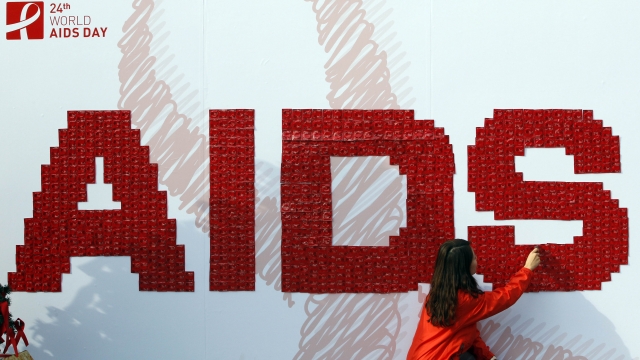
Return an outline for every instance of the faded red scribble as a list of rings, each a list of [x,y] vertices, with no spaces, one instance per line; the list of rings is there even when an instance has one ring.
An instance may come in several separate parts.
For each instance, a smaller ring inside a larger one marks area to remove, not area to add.
[[[328,295],[313,295],[308,298],[305,304],[305,311],[308,317],[301,330],[301,339],[299,343],[299,350],[294,359],[355,359],[372,358],[385,359],[392,358],[396,349],[396,340],[400,332],[401,320],[397,302],[398,295],[389,296],[370,294],[346,294],[338,295],[330,294]]]
[[[361,108],[396,109],[400,107],[390,84],[390,72],[387,61],[387,55],[372,38],[374,34],[374,24],[366,20],[362,1],[356,0],[341,1],[337,0],[305,0],[312,2],[312,8],[316,16],[319,43],[330,56],[326,64],[326,79],[330,84],[330,91],[327,97],[331,108],[338,109]],[[310,295],[305,306],[308,318],[301,330],[300,348],[294,359],[322,359],[376,357],[380,359],[390,359],[394,357],[402,321],[399,305],[401,294],[369,295],[342,294],[338,295]],[[333,208],[334,213],[348,213],[349,201]],[[366,166],[363,157],[351,165],[356,169]],[[378,312],[362,311],[359,309],[375,309],[381,307],[386,310]],[[363,171],[360,176],[365,178],[371,174]]]
[[[156,3],[152,0],[135,0],[132,4],[134,11],[123,26],[124,34],[118,45],[123,55],[119,65],[120,95],[118,108],[132,110],[132,124],[140,128],[143,138],[149,139],[146,144],[151,148],[151,161],[159,164],[159,183],[167,186],[169,193],[173,196],[179,196],[181,209],[186,208],[187,213],[194,214],[196,218],[196,226],[206,233],[209,229],[208,219],[209,177],[209,158],[205,156],[208,143],[200,128],[195,126],[192,119],[178,111],[178,106],[171,91],[171,87],[164,81],[157,78],[155,66],[158,58],[151,55],[151,43],[154,37],[148,24]]]
[[[520,314],[509,318],[502,317],[502,320],[495,320],[491,319],[479,324],[479,328],[482,338],[486,340],[492,351],[500,359],[558,360],[586,360],[598,358],[603,360],[608,359],[622,360],[626,356],[618,354],[615,358],[617,349],[608,349],[604,343],[593,346],[596,342],[592,339],[581,342],[583,335],[577,335],[565,342],[569,334],[560,332],[560,326],[555,326],[548,329],[545,323],[535,324],[534,318],[520,323]],[[521,335],[526,333],[530,335]]]
[[[387,65],[387,55],[372,38],[374,31],[374,24],[366,20],[362,0],[329,0],[325,1],[313,0],[305,0],[312,2],[313,10],[316,14],[318,37],[319,43],[330,56],[325,66],[326,70],[326,79],[330,84],[331,91],[327,96],[331,108],[337,109],[358,108],[399,108],[396,95],[392,91],[390,83],[390,71]]]
[[[405,211],[399,204],[402,195],[403,185],[402,180],[398,175],[388,184],[380,184],[380,180],[388,170],[395,169],[386,161],[379,161],[375,158],[368,161],[361,162],[356,166],[350,166],[358,162],[358,158],[344,158],[332,163],[332,173],[337,174],[344,172],[345,178],[339,182],[333,181],[332,198],[334,204],[339,204],[333,214],[334,224],[333,245],[359,245],[362,238],[362,244],[369,246],[389,246],[389,236],[399,235],[399,230]],[[356,216],[351,216],[360,201],[370,202],[375,200],[375,206],[368,206]],[[384,191],[369,194],[369,199],[364,191],[377,185],[379,187],[384,187]],[[399,174],[396,167],[396,173]]]
[[[209,206],[208,202],[209,194],[208,157],[203,156],[204,147],[208,145],[206,139],[197,127],[193,127],[193,120],[178,112],[176,102],[167,83],[157,78],[154,66],[158,59],[151,55],[151,44],[154,37],[149,24],[155,5],[153,0],[136,0],[132,4],[134,12],[123,26],[124,35],[118,44],[123,54],[119,67],[119,75],[121,83],[119,108],[132,109],[133,124],[141,128],[143,136],[150,137],[151,160],[159,163],[160,183],[167,186],[171,195],[180,196],[181,208],[187,207],[187,211],[196,215],[196,225],[205,233],[209,232],[208,216]],[[273,284],[276,290],[280,290],[280,218],[276,195],[264,196],[257,192],[256,205],[256,271],[269,285]],[[271,171],[264,163],[257,163],[256,182],[259,191],[262,177],[269,176]],[[278,188],[277,179],[276,182],[263,185],[262,189]],[[294,305],[290,294],[283,294],[289,305]]]
[[[281,230],[279,208],[276,197],[266,197],[262,198],[256,197],[256,261],[257,265],[256,272],[268,285],[273,285],[276,290],[281,290],[281,275],[280,268],[281,264],[280,255],[280,247],[279,238],[281,234]]]
[[[394,9],[386,6],[387,0],[369,0],[362,4],[366,11],[366,19],[372,19],[375,25],[375,30],[372,40],[376,42],[380,48],[383,48],[387,55],[387,66],[390,71],[390,84],[393,91],[401,108],[410,109],[417,99],[412,94],[413,87],[411,87],[409,75],[405,73],[411,67],[411,63],[407,58],[407,51],[404,51],[402,42],[397,38],[398,34],[395,30],[394,25],[397,19],[393,20],[393,16]]]
[[[157,78],[153,67],[158,59],[149,53],[153,35],[149,28],[149,20],[155,4],[150,0],[135,0],[133,4],[134,12],[122,28],[125,34],[118,44],[123,54],[119,74],[121,83],[119,108],[132,110],[134,125],[139,126],[151,149],[151,159],[159,164],[160,183],[167,186],[171,195],[180,197],[181,207],[196,216],[196,225],[208,233],[208,159],[199,157],[205,152],[206,140],[197,127],[193,127],[192,120],[179,112],[169,85]],[[386,53],[378,51],[379,47],[371,38],[374,26],[364,19],[364,12],[359,1],[346,2],[330,1],[319,7],[314,1],[314,10],[317,14],[320,45],[333,54],[327,64],[327,80],[332,84],[328,98],[332,108],[399,108],[396,97],[391,90]],[[339,344],[350,339],[350,354],[380,353],[380,358],[392,358],[400,327],[399,295],[346,295],[310,296],[308,300],[317,305],[312,309],[308,307],[309,319],[316,319],[305,327],[298,358],[313,357],[332,343]],[[278,290],[280,285],[279,247],[280,231],[279,208],[275,196],[262,196],[258,191],[256,207],[256,232],[257,274]],[[352,327],[360,335],[335,333],[336,324],[319,319],[318,315],[333,319],[329,314],[339,314],[333,307],[341,300],[353,305],[347,308],[347,313],[385,303],[390,315],[384,316],[385,312],[369,314],[366,320],[372,326]],[[343,57],[338,56],[352,39],[355,43]],[[351,23],[339,21],[342,15],[348,15],[345,19]],[[285,294],[285,298],[292,307],[291,297]]]
[[[281,246],[281,229],[280,206],[278,199],[279,183],[279,174],[278,169],[264,162],[256,161],[256,227],[255,231],[256,237],[256,274],[265,281],[268,286],[273,285],[275,290],[281,291],[281,257],[280,252]],[[290,293],[283,293],[283,300],[286,300],[290,308],[295,304]]]

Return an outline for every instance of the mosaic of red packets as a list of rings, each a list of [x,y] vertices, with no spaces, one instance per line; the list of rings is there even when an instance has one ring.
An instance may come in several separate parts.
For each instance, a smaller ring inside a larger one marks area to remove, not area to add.
[[[18,245],[16,252],[17,271],[9,274],[9,285],[16,291],[39,292],[61,292],[62,273],[70,273],[70,256],[131,256],[132,272],[139,274],[139,289],[143,291],[194,291],[194,273],[185,271],[184,245],[176,245],[176,221],[167,217],[167,195],[165,191],[158,191],[158,166],[149,162],[149,148],[140,144],[140,131],[131,129],[131,115],[129,111],[68,111],[68,129],[59,130],[59,147],[50,148],[50,165],[42,165],[42,191],[33,194],[33,218],[25,218],[24,245]],[[104,182],[113,185],[113,200],[121,202],[121,210],[78,210],[77,202],[87,202],[87,184],[95,183],[95,157],[104,157]]]
[[[254,110],[209,110],[210,136],[210,157],[211,161],[210,184],[210,291],[255,291],[255,179]]]
[[[287,292],[336,293],[383,293],[416,290],[418,283],[429,283],[437,249],[443,241],[453,238],[453,152],[447,135],[430,120],[416,121],[412,110],[356,110],[283,109],[283,144],[281,177],[282,261],[282,289]],[[132,272],[140,274],[140,291],[194,291],[193,272],[184,271],[184,246],[176,244],[176,220],[167,219],[167,194],[157,190],[158,167],[149,162],[149,148],[140,144],[140,131],[131,129],[130,111],[69,111],[68,128],[59,131],[59,147],[52,148],[50,165],[42,165],[42,191],[33,194],[33,218],[25,219],[25,244],[16,246],[17,271],[9,274],[9,284],[17,291],[61,291],[61,274],[70,272],[71,256],[132,256]],[[496,110],[493,119],[486,119],[484,127],[477,129],[476,144],[468,148],[469,191],[475,192],[477,211],[493,211],[497,220],[522,219],[583,220],[583,235],[574,237],[573,245],[546,244],[541,247],[544,260],[528,291],[596,290],[628,261],[628,214],[600,183],[523,181],[523,174],[515,172],[515,156],[523,156],[525,148],[562,147],[575,159],[575,173],[620,173],[620,139],[588,110]],[[211,239],[210,291],[255,290],[255,229],[254,110],[210,110],[210,156],[212,160],[210,210]],[[390,237],[389,247],[332,246],[331,157],[387,156],[407,179],[407,228],[400,228],[400,235]],[[477,271],[495,286],[504,285],[524,260],[531,247],[515,245],[513,226],[469,226],[469,237],[481,262]],[[77,202],[87,202],[86,184],[95,183],[95,157],[104,157],[105,183],[113,184],[113,200],[121,202],[121,210],[78,210]]]
[[[285,109],[282,114],[283,138],[281,179],[282,259],[282,290],[287,292],[334,293],[384,293],[417,290],[418,283],[429,282],[436,254],[440,244],[454,236],[453,213],[453,185],[454,163],[452,147],[442,128],[436,128],[432,120],[415,121],[413,110],[299,110]],[[407,175],[406,228],[400,228],[400,236],[390,236],[388,247],[332,246],[332,212],[330,156],[342,157],[365,156],[390,156],[391,165],[399,165],[400,174]]]
[[[475,192],[477,211],[494,211],[496,220],[524,219],[559,220],[583,220],[583,235],[574,237],[573,244],[547,244],[541,246],[542,262],[528,291],[553,291],[600,290],[602,282],[611,280],[611,272],[620,272],[620,266],[628,263],[628,224],[627,209],[618,207],[618,200],[611,198],[610,191],[604,190],[602,183],[523,181],[523,174],[515,171],[515,156],[524,156],[524,148],[545,148],[564,147],[567,155],[574,155],[575,174],[594,173],[617,173],[621,171],[619,137],[612,135],[611,128],[603,127],[602,120],[593,120],[593,111],[571,110],[495,110],[493,119],[485,119],[485,126],[477,129],[475,146],[468,146],[469,191]],[[469,226],[469,238],[479,259],[478,272],[484,275],[484,281],[493,283],[494,287],[503,285],[521,265],[532,247],[515,245],[514,228],[510,226]]]

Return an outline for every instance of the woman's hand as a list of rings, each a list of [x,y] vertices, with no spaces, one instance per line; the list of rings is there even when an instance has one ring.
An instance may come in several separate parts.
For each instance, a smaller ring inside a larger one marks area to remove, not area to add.
[[[524,267],[525,267],[533,271],[540,263],[539,249],[537,247],[532,250],[530,254],[529,254]]]

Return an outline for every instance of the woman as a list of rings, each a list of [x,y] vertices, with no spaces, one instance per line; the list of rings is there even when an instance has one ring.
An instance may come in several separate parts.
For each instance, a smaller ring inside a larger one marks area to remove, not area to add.
[[[492,316],[512,306],[526,289],[530,282],[534,269],[541,263],[537,247],[530,253],[523,268],[516,273],[505,287],[489,292],[481,291],[474,277],[477,266],[477,259],[468,241],[459,239],[444,242],[440,248],[437,256],[434,274],[431,283],[431,289],[425,303],[414,339],[406,359],[413,360],[473,359],[484,360],[495,359],[495,357],[481,338],[476,323],[479,321]]]

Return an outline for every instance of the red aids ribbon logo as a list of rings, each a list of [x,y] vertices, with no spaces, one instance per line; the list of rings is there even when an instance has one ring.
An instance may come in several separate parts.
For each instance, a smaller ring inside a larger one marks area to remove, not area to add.
[[[44,39],[44,2],[7,2],[6,21],[6,40],[21,40],[25,39],[32,40]]]

